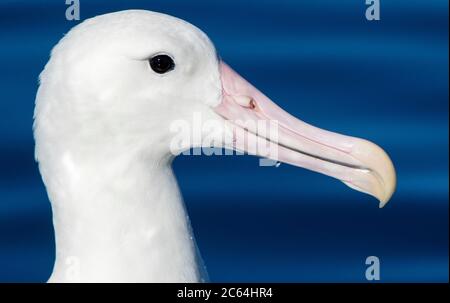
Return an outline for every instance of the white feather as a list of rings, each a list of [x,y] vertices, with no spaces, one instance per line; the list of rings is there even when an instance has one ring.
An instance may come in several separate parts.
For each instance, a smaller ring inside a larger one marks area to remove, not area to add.
[[[198,282],[206,278],[182,199],[171,166],[173,157],[169,150],[171,137],[170,123],[178,118],[190,121],[193,112],[200,112],[207,116],[213,115],[209,107],[220,102],[222,93],[216,51],[207,36],[195,27],[177,18],[153,12],[133,10],[103,15],[85,21],[71,30],[54,48],[50,59],[40,77],[40,85],[36,100],[34,131],[36,146],[36,157],[52,205],[56,244],[56,262],[49,282]],[[158,52],[170,53],[175,59],[176,68],[165,76],[151,72],[147,59]],[[78,275],[71,275],[73,263],[67,260],[79,261]]]

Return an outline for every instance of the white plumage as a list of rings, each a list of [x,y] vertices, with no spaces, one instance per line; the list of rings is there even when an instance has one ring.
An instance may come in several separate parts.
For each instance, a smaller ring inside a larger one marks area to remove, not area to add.
[[[174,156],[170,148],[173,135],[172,121],[182,120],[194,127],[193,113],[201,114],[204,120],[223,121],[237,118],[256,119],[273,117],[280,122],[280,152],[271,158],[315,170],[340,179],[352,187],[376,196],[385,204],[395,188],[395,173],[387,155],[375,145],[364,140],[334,134],[314,128],[285,113],[218,59],[214,46],[203,32],[186,22],[173,17],[148,11],[131,10],[99,16],[85,21],[71,30],[52,50],[51,57],[40,77],[40,85],[36,100],[34,131],[36,146],[36,157],[52,205],[56,244],[56,262],[49,282],[196,282],[205,280],[207,275],[197,249],[184,204],[171,168],[171,162]],[[175,69],[165,74],[154,73],[147,60],[160,53],[170,54],[176,64]],[[234,136],[231,147],[223,138],[233,133],[231,126],[227,125],[217,133],[218,146],[245,149]],[[187,140],[184,145],[179,146],[179,151],[203,144]],[[249,129],[244,130],[254,140],[267,139]],[[248,100],[243,106],[241,100]]]
[[[165,15],[144,11],[126,11],[101,16],[87,20],[70,31],[52,51],[51,59],[40,76],[40,86],[36,101],[34,132],[36,141],[36,158],[52,204],[57,248],[55,266],[50,281],[70,281],[70,259],[80,263],[80,281],[121,281],[192,282],[204,279],[195,244],[181,197],[170,166],[172,156],[168,147],[172,136],[168,124],[175,119],[190,119],[193,109],[207,113],[207,106],[220,103],[220,83],[217,57],[213,45],[201,31],[184,21]],[[177,69],[168,78],[151,72],[146,58],[164,49],[170,49],[177,58]],[[172,90],[174,84],[183,95]]]

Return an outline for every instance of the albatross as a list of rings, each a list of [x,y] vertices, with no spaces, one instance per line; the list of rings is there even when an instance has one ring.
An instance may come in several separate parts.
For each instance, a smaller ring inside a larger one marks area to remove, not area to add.
[[[50,59],[41,73],[34,114],[35,155],[52,207],[56,247],[56,258],[49,282],[206,282],[208,277],[195,241],[183,200],[170,164],[176,155],[193,147],[216,147],[248,153],[312,170],[336,178],[352,188],[378,198],[381,208],[392,197],[396,184],[396,174],[390,158],[380,147],[366,140],[338,134],[317,128],[298,119],[283,110],[226,64],[218,55],[214,46],[206,34],[186,21],[164,14],[141,10],[128,10],[98,16],[88,19],[71,29],[52,50]],[[183,121],[210,140],[181,140],[174,144],[174,121]],[[276,121],[276,140],[247,121]],[[200,114],[203,121],[217,121],[213,134],[194,120]],[[252,143],[264,142],[276,148],[268,153],[248,146]]]

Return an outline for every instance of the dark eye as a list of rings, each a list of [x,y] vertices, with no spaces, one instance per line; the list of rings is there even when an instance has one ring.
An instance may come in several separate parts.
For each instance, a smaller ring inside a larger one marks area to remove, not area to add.
[[[173,60],[170,56],[162,54],[155,56],[148,60],[153,71],[157,72],[155,73],[163,74],[174,69],[175,65],[174,61]]]

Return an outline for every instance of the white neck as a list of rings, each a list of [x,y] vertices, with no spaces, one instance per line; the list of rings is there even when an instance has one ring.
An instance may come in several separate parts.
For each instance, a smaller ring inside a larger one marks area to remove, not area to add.
[[[159,162],[129,155],[115,161],[97,160],[93,163],[79,163],[71,153],[66,153],[60,160],[58,172],[52,172],[52,179],[45,180],[52,204],[56,243],[56,260],[50,282],[200,282],[207,278],[194,240],[189,221],[171,166],[171,156]]]

